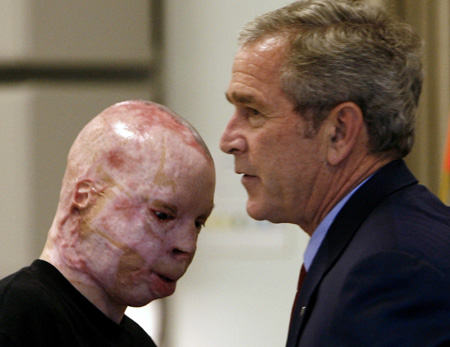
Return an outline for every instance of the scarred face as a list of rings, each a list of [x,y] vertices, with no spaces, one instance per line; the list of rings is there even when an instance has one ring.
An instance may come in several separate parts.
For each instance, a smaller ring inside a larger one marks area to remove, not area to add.
[[[103,186],[92,186],[96,199],[95,203],[84,212],[80,236],[79,249],[85,259],[84,269],[107,305],[119,306],[142,306],[155,299],[165,297],[173,293],[178,279],[185,273],[195,254],[198,235],[212,210],[215,179],[213,163],[191,136],[183,137],[177,130],[166,125],[155,125],[151,136],[141,141],[130,139],[116,149],[109,152],[104,161],[97,166],[97,175],[102,177]],[[123,137],[134,134],[126,128],[120,129],[119,123],[117,131],[121,131]]]

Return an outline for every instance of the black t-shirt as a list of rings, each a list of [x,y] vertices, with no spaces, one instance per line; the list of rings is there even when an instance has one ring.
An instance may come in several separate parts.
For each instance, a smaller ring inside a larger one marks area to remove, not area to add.
[[[70,346],[88,347],[111,346],[123,347],[130,346],[147,346],[156,347],[153,341],[140,326],[126,316],[117,324],[101,312],[68,282],[62,274],[52,265],[42,260],[36,260],[29,266],[5,278],[0,281],[0,347],[14,346],[18,347],[27,346],[59,346],[63,347]]]

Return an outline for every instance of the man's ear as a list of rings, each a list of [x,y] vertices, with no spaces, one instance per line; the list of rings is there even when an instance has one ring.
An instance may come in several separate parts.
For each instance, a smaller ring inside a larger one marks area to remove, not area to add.
[[[328,143],[327,160],[331,166],[336,166],[349,157],[352,152],[358,145],[362,145],[361,141],[364,131],[364,124],[363,113],[359,106],[352,102],[345,102],[335,107],[330,111],[330,115],[327,119],[327,139]]]
[[[83,179],[85,180],[77,181],[74,194],[72,204],[75,209],[79,211],[83,210],[91,206],[94,202],[96,198],[96,190],[92,181],[88,179]]]

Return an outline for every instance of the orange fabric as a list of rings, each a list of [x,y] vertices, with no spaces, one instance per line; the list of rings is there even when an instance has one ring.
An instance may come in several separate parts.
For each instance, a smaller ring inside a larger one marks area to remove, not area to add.
[[[443,202],[447,204],[449,203],[450,177],[450,113],[449,116],[449,120],[447,134],[446,143],[444,151],[444,155],[442,165],[442,170],[439,191],[439,197]]]

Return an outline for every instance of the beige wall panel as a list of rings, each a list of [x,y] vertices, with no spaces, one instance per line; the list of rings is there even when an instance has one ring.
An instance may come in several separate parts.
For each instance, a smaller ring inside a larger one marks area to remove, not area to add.
[[[31,132],[29,104],[25,101],[31,96],[26,88],[10,88],[0,87],[0,189],[2,196],[0,200],[0,252],[1,256],[0,267],[0,278],[28,262],[32,251],[31,230],[32,226],[30,197],[31,185],[31,157],[30,153],[31,141],[30,136]]]
[[[426,185],[434,192],[438,192],[443,155],[445,146],[448,123],[448,116],[450,105],[450,0],[398,0],[392,2],[386,1],[400,17],[412,25],[424,41],[424,57],[425,79],[416,122],[416,141],[413,151],[407,158],[408,163],[421,182]]]
[[[151,14],[151,0],[135,0],[131,1],[117,0],[91,0],[87,1],[69,0],[2,0],[0,15],[0,30],[2,34],[0,40],[0,65],[25,65],[30,66],[55,64],[60,65],[100,65],[104,67],[110,65],[137,65],[148,66],[153,56],[150,47],[152,36],[152,23],[149,19]]]

